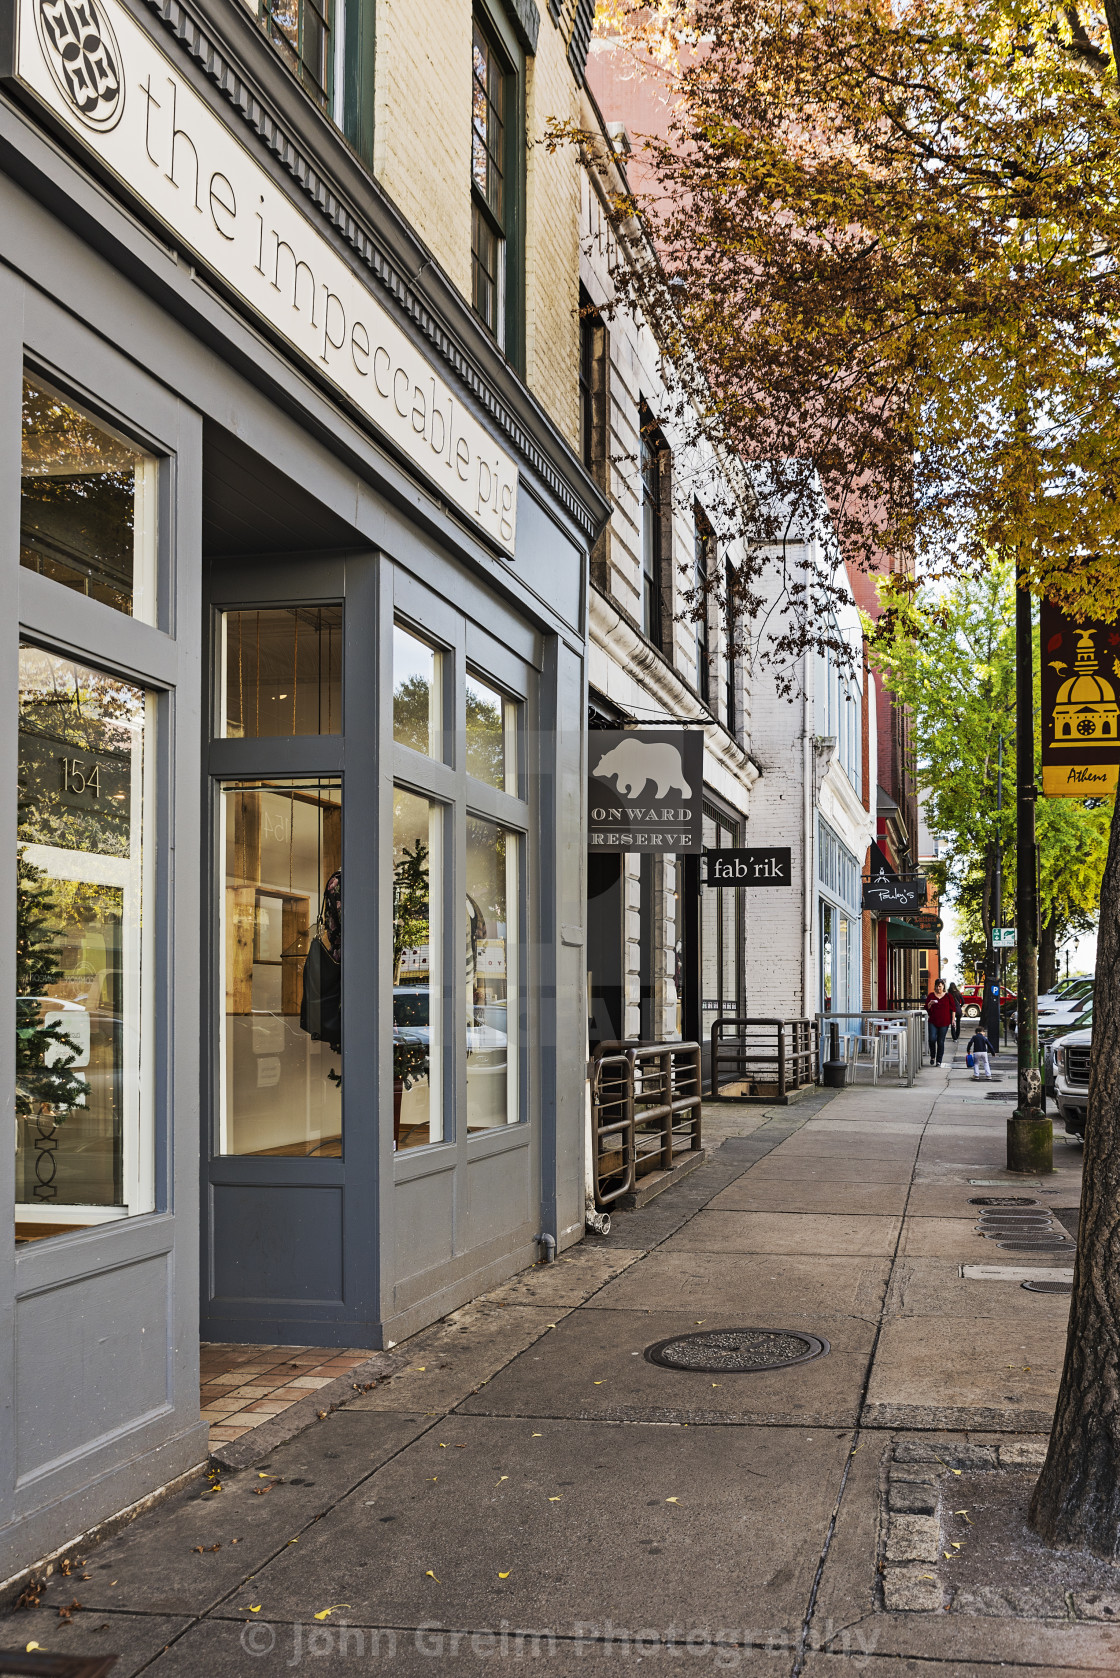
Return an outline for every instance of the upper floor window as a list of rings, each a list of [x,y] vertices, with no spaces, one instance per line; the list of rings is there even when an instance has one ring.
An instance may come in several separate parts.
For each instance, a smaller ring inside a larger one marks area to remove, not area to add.
[[[506,51],[488,26],[476,18],[473,28],[472,53],[471,211],[472,215],[472,305],[499,345],[516,361],[519,354],[520,322],[520,252],[521,94],[516,43],[511,40]]]
[[[373,79],[374,59],[373,0],[248,0],[262,27],[290,69],[319,106],[328,114],[367,163],[372,163],[374,86]]]
[[[329,107],[332,93],[333,23],[331,0],[259,0],[259,15],[262,26],[289,66],[320,104]]]
[[[725,725],[732,735],[736,734],[738,718],[737,695],[737,616],[735,608],[735,575],[731,561],[726,561],[724,575],[726,608],[725,699]]]
[[[154,622],[158,483],[158,461],[108,430],[28,370],[23,381],[20,523],[20,564],[103,604],[144,621]]]
[[[640,466],[642,501],[641,548],[642,572],[642,630],[657,647],[663,647],[665,623],[664,594],[668,558],[665,536],[667,503],[668,450],[644,400],[640,407]]]
[[[695,635],[697,682],[697,690],[706,705],[710,700],[709,588],[714,565],[715,540],[713,529],[702,508],[697,505],[694,511],[694,587],[697,597],[693,608],[698,614],[695,620]]]

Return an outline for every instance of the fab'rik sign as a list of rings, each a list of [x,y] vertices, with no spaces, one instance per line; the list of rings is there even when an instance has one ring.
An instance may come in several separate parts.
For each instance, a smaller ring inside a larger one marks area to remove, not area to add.
[[[75,137],[215,275],[390,439],[453,505],[509,555],[514,553],[518,478],[513,459],[501,451],[313,221],[303,214],[116,0],[18,0],[14,77]]]

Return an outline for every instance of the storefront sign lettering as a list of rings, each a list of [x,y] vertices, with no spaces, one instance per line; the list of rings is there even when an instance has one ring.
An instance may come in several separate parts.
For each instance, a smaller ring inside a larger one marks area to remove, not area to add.
[[[589,737],[589,845],[594,848],[688,852],[702,850],[703,735],[698,731],[637,729],[613,730],[591,730]]]
[[[205,265],[222,288],[233,293],[385,435],[454,507],[511,556],[515,546],[518,476],[513,458],[500,449],[328,239],[295,204],[117,0],[19,0],[14,77]]]
[[[863,881],[862,908],[874,912],[882,912],[892,915],[904,915],[913,913],[925,905],[927,897],[927,882],[924,876],[901,876],[892,873],[880,872]]]
[[[732,888],[752,888],[788,886],[792,884],[792,848],[766,848],[752,847],[713,849],[705,852],[706,876],[702,883],[709,887]]]

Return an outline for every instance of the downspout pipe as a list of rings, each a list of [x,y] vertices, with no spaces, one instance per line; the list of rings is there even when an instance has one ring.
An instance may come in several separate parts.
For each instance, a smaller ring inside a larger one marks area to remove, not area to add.
[[[802,977],[802,1017],[811,1019],[815,1011],[812,1004],[815,1000],[812,963],[813,908],[815,874],[814,819],[815,765],[813,716],[815,704],[814,683],[814,659],[807,652],[804,656],[803,707],[803,878]]]

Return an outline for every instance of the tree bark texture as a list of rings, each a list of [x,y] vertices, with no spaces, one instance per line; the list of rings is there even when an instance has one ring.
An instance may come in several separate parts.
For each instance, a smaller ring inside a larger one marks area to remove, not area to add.
[[[1065,1361],[1047,1458],[1030,1503],[1029,1522],[1045,1541],[1057,1547],[1085,1549],[1105,1558],[1120,1559],[1120,800],[1113,813],[1108,857],[1102,884],[1082,1202]]]

